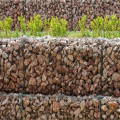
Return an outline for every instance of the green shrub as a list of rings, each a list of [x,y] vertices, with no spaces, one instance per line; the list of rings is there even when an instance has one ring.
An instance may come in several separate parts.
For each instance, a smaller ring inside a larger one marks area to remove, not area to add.
[[[50,25],[50,19],[49,18],[47,19],[46,17],[44,24],[44,31],[49,31]]]
[[[81,21],[79,21],[80,32],[82,33],[82,37],[85,36],[86,25],[86,21],[87,19],[85,14],[81,19]]]
[[[1,30],[3,30],[3,22],[4,21],[0,20],[0,38],[1,36]]]
[[[67,26],[66,28],[67,24],[67,21],[63,19],[60,20],[60,23],[57,17],[56,18],[52,17],[50,23],[50,34],[53,36],[61,36],[62,37],[67,35]]]
[[[120,38],[120,17],[118,23],[118,28],[119,36]]]
[[[21,29],[20,30],[24,33],[22,34],[26,34],[26,28],[25,19],[22,14],[21,15],[18,20],[19,20]]]
[[[119,29],[117,29],[118,27],[119,21],[117,21],[117,17],[115,13],[115,16],[114,14],[110,16],[110,19],[108,19],[107,14],[104,22],[105,33],[107,33],[107,36],[104,37],[112,38],[117,36],[116,32],[117,33],[116,31]]]
[[[3,25],[3,29],[6,33],[6,37],[8,35],[8,31],[9,33],[12,27],[13,21],[13,20],[10,16],[4,20]]]
[[[104,31],[107,31],[108,29],[108,16],[107,14],[104,20]]]
[[[110,20],[112,24],[112,31],[116,31],[117,29],[118,23],[116,13],[115,15],[113,14],[110,18]]]
[[[39,32],[41,32],[43,26],[43,22],[40,16],[41,15],[34,15],[34,21],[32,17],[30,20],[29,22],[28,20],[27,26],[28,30],[30,30],[31,35],[33,35],[37,36],[39,34],[40,36]]]
[[[61,36],[66,36],[67,34],[67,21],[63,19],[61,19]]]
[[[0,30],[3,30],[3,22],[0,18]]]
[[[93,32],[93,36],[96,37],[101,36],[101,34],[103,29],[104,23],[104,19],[101,17],[97,17],[97,19],[93,19],[95,20],[91,21],[91,25]]]
[[[98,17],[96,21],[97,23],[96,22],[97,26],[97,35],[98,37],[101,36],[102,31],[104,26],[104,19],[102,17]]]
[[[27,27],[30,32],[31,35],[33,35],[33,27],[34,29],[33,22],[34,24],[33,19],[32,17],[30,20],[30,21],[27,22]]]
[[[96,20],[92,21],[91,20],[91,25],[93,36],[94,38],[95,36],[96,27],[94,21]]]

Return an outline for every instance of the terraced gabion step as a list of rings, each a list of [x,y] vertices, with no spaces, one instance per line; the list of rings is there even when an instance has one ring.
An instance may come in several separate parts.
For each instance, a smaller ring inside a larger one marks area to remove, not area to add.
[[[110,39],[100,38],[95,39],[91,38],[54,38],[47,36],[48,37],[34,38],[30,37],[26,37],[14,39],[10,39],[6,40],[6,39],[1,40],[0,55],[0,90],[9,93],[13,92],[20,93],[32,93],[36,94],[39,93],[44,94],[48,94],[61,93],[67,95],[73,95],[77,96],[80,95],[82,96],[95,94],[100,95],[107,95],[120,96],[120,52],[120,40],[119,38],[111,40]]]
[[[91,120],[89,119],[96,120],[105,120],[103,119],[119,120],[120,118],[120,99],[118,98],[109,97],[101,96],[94,96],[96,95],[80,97],[80,96],[77,97],[73,96],[57,95],[51,95],[47,96],[39,94],[34,95],[20,94],[0,94],[0,120],[4,120],[8,119],[13,120],[21,120],[19,119],[26,120],[51,120],[55,119],[60,120],[69,120],[67,119],[74,120]]]

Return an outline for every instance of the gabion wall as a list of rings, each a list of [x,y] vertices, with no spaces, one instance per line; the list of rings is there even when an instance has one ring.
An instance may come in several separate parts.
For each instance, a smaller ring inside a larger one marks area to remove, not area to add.
[[[6,40],[6,39],[1,40],[0,51],[0,91],[11,93],[11,92],[22,93],[31,93],[35,94],[39,93],[44,94],[50,94],[61,93],[66,95],[79,96],[90,95],[94,94],[107,96],[111,95],[115,96],[120,97],[120,65],[119,61],[120,57],[119,53],[120,49],[120,39],[118,38],[113,40],[102,38],[95,39],[91,38],[70,38],[72,39],[64,38],[58,38],[44,37],[33,39],[35,38],[22,37],[24,38],[10,39]]]
[[[97,96],[81,97],[74,97],[62,95],[45,96],[39,94],[35,95],[15,94],[7,94],[9,95],[4,94],[0,94],[0,120],[8,120],[6,119],[13,120],[59,120],[119,120],[120,118],[120,99],[118,98]]]

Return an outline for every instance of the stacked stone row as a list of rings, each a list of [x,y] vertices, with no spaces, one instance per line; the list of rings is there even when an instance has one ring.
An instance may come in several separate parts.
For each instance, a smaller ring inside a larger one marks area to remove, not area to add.
[[[20,38],[7,41],[9,42],[5,42],[2,40],[2,44],[0,48],[0,91],[13,92],[31,93],[38,94],[36,93],[48,94],[61,93],[67,95],[72,95],[79,96],[90,95],[94,94],[113,95],[119,97],[120,95],[120,87],[119,83],[120,79],[119,64],[119,47],[120,49],[119,39],[110,40],[102,38],[95,39],[89,38],[74,38],[76,39],[70,38],[71,39],[63,38],[53,38],[49,37],[37,38],[36,39],[32,38],[24,38]]]
[[[115,120],[115,119],[118,120],[120,119],[120,100],[116,98],[108,97],[103,97],[103,98],[99,96],[95,97],[96,96],[82,97],[75,97],[60,95],[46,96],[38,94],[37,95],[33,95],[13,94],[5,95],[7,94],[1,94],[0,99],[0,119],[3,120],[9,119],[12,120],[37,120],[53,120],[57,119],[60,120],[69,120],[67,119],[74,120],[101,120],[108,120],[106,119]]]

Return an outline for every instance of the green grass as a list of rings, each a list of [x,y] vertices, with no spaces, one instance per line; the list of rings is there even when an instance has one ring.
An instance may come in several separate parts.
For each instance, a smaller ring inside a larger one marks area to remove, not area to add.
[[[6,37],[6,33],[2,31],[1,30],[0,37],[1,38],[11,38],[11,37],[15,38],[23,36],[23,33],[19,31],[18,32],[14,31],[9,32]],[[40,37],[48,35],[48,32],[40,32],[39,34],[38,32],[36,36],[32,36],[35,37]],[[30,32],[28,30],[25,35],[29,37],[31,36]]]
[[[87,31],[86,33],[85,31],[85,36],[83,37],[91,37],[92,38],[103,37],[111,39],[115,38],[120,37],[120,33],[117,31],[102,31],[99,33],[100,35],[99,37],[98,32],[95,32],[94,35],[92,31]],[[73,37],[73,38],[77,37],[78,38],[82,37],[82,33],[79,31],[72,31],[74,32],[69,32],[68,35],[68,37]]]
[[[86,33],[85,31],[85,36],[83,37],[92,37],[90,38],[104,37],[111,39],[115,38],[120,37],[120,33],[116,31],[112,31],[102,32],[102,30],[99,34],[101,35],[99,37],[97,32],[94,33],[94,35],[92,31],[87,31]],[[9,31],[6,37],[6,33],[3,31],[1,31],[0,34],[0,38],[9,38],[13,37],[14,38],[20,37],[24,34],[22,32],[18,31]],[[67,37],[80,38],[82,37],[82,33],[79,31],[70,31],[72,32],[67,32]],[[42,37],[50,34],[48,33],[50,32],[46,32],[45,31],[37,33],[37,35],[35,36],[32,37]],[[27,31],[25,35],[29,37],[31,36],[30,31]]]

